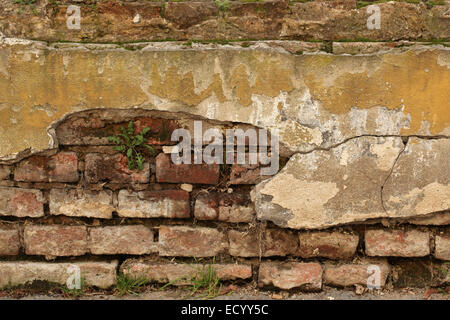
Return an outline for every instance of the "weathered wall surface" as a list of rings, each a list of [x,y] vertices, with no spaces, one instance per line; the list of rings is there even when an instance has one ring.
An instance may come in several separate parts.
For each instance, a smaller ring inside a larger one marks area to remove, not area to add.
[[[132,275],[143,274],[153,282],[164,283],[193,273],[192,257],[216,258],[215,267],[222,281],[252,282],[267,288],[319,290],[325,285],[344,287],[366,284],[368,265],[380,266],[383,286],[439,286],[449,281],[442,271],[449,257],[450,191],[450,53],[448,46],[450,10],[448,3],[431,4],[398,2],[380,3],[383,29],[367,30],[367,11],[355,1],[266,2],[244,3],[232,1],[226,9],[218,2],[82,2],[82,30],[67,30],[65,11],[71,1],[37,2],[35,15],[28,7],[19,12],[17,3],[0,1],[0,203],[0,286],[43,280],[64,284],[68,259],[75,258],[90,284],[103,289],[115,285],[115,272]],[[231,129],[277,129],[280,141],[280,170],[274,176],[260,176],[260,165],[174,165],[170,159],[171,133],[179,127],[192,131],[194,120],[202,120],[204,128]],[[126,157],[113,149],[107,137],[116,133],[131,120],[137,131],[150,127],[146,140],[157,153],[146,152],[142,171],[128,169]],[[173,265],[173,258],[192,262]],[[411,270],[420,276],[411,279]]]

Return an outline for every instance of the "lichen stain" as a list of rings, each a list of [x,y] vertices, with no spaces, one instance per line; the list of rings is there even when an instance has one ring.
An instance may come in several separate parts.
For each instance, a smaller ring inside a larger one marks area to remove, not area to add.
[[[335,114],[341,114],[349,112],[355,106],[361,109],[367,109],[377,106],[383,106],[389,109],[403,109],[404,114],[411,114],[411,123],[409,128],[404,128],[401,133],[403,135],[416,134],[421,130],[423,120],[429,123],[430,134],[439,134],[450,125],[450,69],[438,64],[439,53],[435,51],[428,51],[416,52],[409,51],[403,54],[387,54],[382,57],[377,70],[369,70],[368,66],[366,71],[356,73],[352,70],[344,72],[335,79],[333,85],[325,85],[323,74],[318,68],[313,68],[304,75],[305,83],[309,88],[313,98],[319,100],[325,109]],[[339,57],[335,57],[334,63],[319,64],[326,72],[343,69]],[[367,57],[352,57],[357,64],[357,59],[367,59]],[[311,57],[311,63],[318,59]],[[380,59],[379,56],[372,59]]]

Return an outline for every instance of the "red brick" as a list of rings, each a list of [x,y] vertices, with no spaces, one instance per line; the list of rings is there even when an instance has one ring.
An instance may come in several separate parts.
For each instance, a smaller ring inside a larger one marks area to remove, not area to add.
[[[434,255],[437,259],[446,260],[450,260],[450,235],[437,235],[435,239],[435,251]]]
[[[113,183],[149,183],[149,162],[144,163],[144,167],[142,171],[128,169],[127,158],[126,156],[121,154],[109,155],[94,153],[86,154],[85,163],[85,178],[88,183],[110,182]]]
[[[200,257],[206,257],[215,256],[224,251],[227,247],[225,236],[222,232],[212,228],[179,226],[161,226],[159,230],[159,254],[162,256],[177,256]]]
[[[276,229],[266,229],[260,237],[258,230],[239,231],[235,230],[230,230],[228,233],[230,247],[229,252],[231,256],[246,257],[258,257],[261,255],[262,257],[277,256],[283,256],[295,254],[298,248],[298,243],[297,238],[293,232]]]
[[[299,239],[300,243],[298,255],[303,258],[322,257],[332,259],[351,259],[355,254],[359,241],[359,235],[347,234],[336,232],[311,232],[309,233],[303,233],[299,234]]]
[[[8,180],[10,176],[11,170],[12,169],[8,166],[0,165],[0,180]]]
[[[258,286],[260,287],[273,286],[285,290],[294,289],[301,289],[306,291],[321,290],[322,286],[322,268],[320,264],[316,263],[304,263],[292,262],[286,263],[264,262],[259,266]]]
[[[87,231],[85,226],[44,225],[26,225],[24,232],[24,239],[26,254],[31,255],[43,255],[47,258],[53,258],[59,256],[77,256],[84,255],[87,251]]]
[[[372,266],[378,267],[380,271],[380,287],[384,287],[388,276],[390,272],[390,267],[386,260],[365,259],[354,263],[334,265],[329,263],[324,265],[324,274],[323,279],[325,284],[334,286],[345,287],[357,285],[367,286],[368,277],[374,274],[374,271],[369,268]],[[372,285],[377,284],[371,282]]]
[[[0,187],[0,216],[32,217],[39,217],[44,215],[44,200],[42,192],[38,190],[29,189],[13,188]]]
[[[120,190],[118,197],[118,207],[117,211],[119,216],[126,217],[153,218],[161,217],[164,218],[190,218],[190,210],[189,193],[182,190],[167,190],[151,191],[131,192],[127,190]]]
[[[49,157],[39,156],[33,156],[21,161],[14,170],[14,180],[18,181],[33,182],[76,182],[79,180],[78,169],[78,159],[76,154],[72,152],[61,152]]]
[[[0,229],[0,256],[4,256],[17,255],[19,254],[20,247],[20,243],[19,232],[17,229]]]
[[[255,212],[253,205],[250,200],[248,195],[238,193],[234,193],[202,192],[196,198],[194,214],[196,219],[201,220],[217,220],[235,223],[242,222],[250,222],[254,220]]]
[[[154,237],[154,233],[148,227],[141,225],[129,225],[125,226],[111,226],[92,228],[89,229],[89,238],[88,242],[89,250],[92,254],[104,255],[105,254],[126,254],[135,255],[148,254],[157,251],[157,244],[153,241]]]
[[[411,257],[422,257],[430,254],[430,249],[429,245],[430,237],[430,233],[416,230],[400,230],[381,229],[377,230],[367,230],[365,234],[365,246],[366,254],[370,256],[388,256]]]
[[[68,120],[58,126],[56,130],[58,140],[61,145],[108,145],[112,143],[108,141],[108,136],[116,135],[121,132],[121,127],[127,127],[129,123],[112,124],[108,124],[105,120],[101,118],[104,114],[97,115],[90,114],[86,115],[81,115]],[[178,128],[176,121],[172,120],[143,117],[134,121],[135,134],[140,133],[144,127],[149,127],[150,131],[146,135],[147,138],[146,143],[154,145],[160,145],[170,143],[171,133]]]
[[[250,265],[238,264],[214,264],[210,265],[200,264],[190,264],[184,263],[178,264],[174,263],[170,264],[164,264],[131,259],[124,262],[121,267],[121,272],[133,278],[146,277],[150,282],[163,283],[171,282],[175,285],[184,285],[189,284],[189,280],[193,277],[199,275],[200,270],[207,270],[210,266],[215,270],[217,278],[223,281],[237,280],[242,279],[248,279],[252,277],[252,269]]]
[[[172,163],[171,156],[167,154],[161,153],[156,158],[156,178],[158,182],[177,183],[217,184],[219,177],[219,165],[215,164],[184,164],[176,165]]]

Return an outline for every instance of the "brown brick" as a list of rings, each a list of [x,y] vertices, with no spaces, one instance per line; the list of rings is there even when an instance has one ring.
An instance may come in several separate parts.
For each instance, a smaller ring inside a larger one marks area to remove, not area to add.
[[[430,233],[416,230],[409,230],[405,231],[401,230],[396,230],[380,229],[378,230],[367,230],[365,234],[365,246],[366,254],[370,256],[388,256],[411,257],[419,257],[429,255],[430,251],[429,243],[430,239]]]
[[[109,155],[94,153],[86,154],[85,161],[85,178],[88,183],[110,182],[113,183],[149,183],[149,163],[145,163],[142,171],[128,169],[127,157],[121,154]]]
[[[107,114],[99,113],[101,114],[94,114],[82,115],[67,120],[59,125],[56,130],[58,140],[60,145],[106,145],[113,144],[108,140],[108,136],[116,135],[121,133],[121,127],[127,127],[129,123],[112,124],[108,124],[106,120]],[[170,142],[172,131],[178,127],[177,123],[173,120],[149,118],[150,117],[143,117],[133,121],[136,134],[146,127],[150,127],[150,131],[146,135],[147,139],[145,142],[149,144],[156,145],[166,144]]]
[[[159,252],[161,256],[177,256],[200,257],[206,257],[215,256],[218,254],[223,252],[227,247],[225,236],[222,232],[212,228],[179,226],[161,226],[159,230]]]
[[[437,259],[446,260],[450,260],[450,235],[437,235],[435,239],[435,251],[434,255]]]
[[[303,258],[322,257],[333,259],[351,259],[355,254],[359,241],[359,235],[347,234],[336,232],[310,232],[308,233],[300,233],[299,235],[300,247],[299,245],[298,255]]]
[[[0,216],[32,217],[39,217],[44,215],[44,210],[43,206],[45,201],[43,197],[42,192],[38,190],[28,189],[14,188],[0,187]]]
[[[294,289],[300,289],[308,291],[312,291],[321,290],[322,286],[322,268],[320,264],[316,263],[304,263],[292,262],[286,263],[264,262],[259,266],[258,286],[260,287],[273,286],[285,290]]]
[[[21,161],[14,170],[14,180],[18,181],[33,182],[77,182],[79,178],[78,171],[78,159],[76,154],[72,152],[61,152],[49,157],[39,156],[33,156]]]
[[[0,165],[0,180],[8,180],[10,176],[11,170],[12,169],[8,166]]]
[[[157,252],[157,245],[154,241],[154,232],[144,225],[125,225],[123,226],[108,226],[104,227],[90,228],[89,233],[88,247],[91,253],[100,255],[107,254],[124,254],[137,255],[148,254],[153,252]]]
[[[17,255],[19,254],[20,247],[20,243],[19,232],[17,229],[0,229],[0,256],[4,256]]]
[[[255,212],[253,205],[250,200],[248,195],[236,193],[228,194],[229,193],[203,192],[198,195],[196,199],[194,214],[196,219],[201,220],[217,220],[235,223],[242,222],[250,222],[254,220]]]
[[[273,256],[281,256],[292,255],[296,253],[298,249],[298,238],[293,232],[280,229],[267,229],[264,233],[263,248],[263,252],[262,256],[266,257]]]
[[[231,168],[230,177],[230,183],[235,185],[242,184],[257,184],[263,180],[271,176],[265,176],[261,174],[261,169],[260,165],[240,164],[233,164]]]
[[[174,285],[184,285],[189,284],[188,280],[199,274],[200,270],[207,270],[211,265],[197,264],[188,264],[182,263],[164,264],[142,261],[131,259],[124,262],[121,267],[121,272],[131,277],[145,277],[151,282],[162,283],[173,282]],[[244,279],[248,279],[252,277],[252,269],[250,265],[238,264],[212,264],[211,266],[215,271],[218,278],[223,281]]]
[[[179,28],[187,28],[194,25],[198,24],[207,19],[213,17],[217,16],[219,12],[218,8],[215,3],[209,2],[168,2],[165,7],[165,19],[170,21]]]
[[[259,257],[260,255],[264,257],[275,256],[283,256],[295,254],[297,252],[298,246],[297,236],[290,231],[278,229],[268,229],[264,231],[260,238],[258,230],[252,230],[245,231],[229,230],[228,235],[230,246],[229,252],[231,256],[248,257]],[[262,248],[260,245],[262,242]]]
[[[43,255],[47,258],[53,258],[59,256],[77,256],[84,255],[87,251],[87,231],[85,226],[44,225],[26,225],[24,232],[24,239],[26,254],[31,255]]]
[[[373,276],[375,271],[371,268],[379,268],[380,272],[380,287],[384,287],[388,276],[390,272],[390,267],[386,260],[380,259],[366,259],[352,263],[335,265],[328,263],[324,265],[324,272],[323,279],[325,284],[336,286],[345,287],[357,285],[367,286],[367,281],[372,274]],[[377,285],[373,282],[370,282],[371,285]]]
[[[50,192],[49,202],[50,214],[55,215],[64,215],[74,217],[79,217],[102,218],[108,219],[112,218],[112,213],[115,209],[112,203],[112,192],[109,190],[95,191],[75,189],[52,189]]]
[[[167,154],[161,153],[156,158],[156,178],[158,182],[177,183],[217,184],[219,177],[219,165],[215,164],[183,164],[177,165],[172,163],[171,156]]]
[[[182,190],[167,190],[151,191],[131,192],[127,190],[120,190],[118,197],[118,207],[117,211],[119,216],[126,217],[153,218],[159,217],[166,218],[190,218],[190,210],[189,193]]]
[[[229,254],[233,256],[244,257],[258,257],[262,254],[260,246],[260,238],[257,229],[253,229],[248,231],[244,232],[233,230],[228,231],[229,245]]]
[[[104,289],[111,287],[116,283],[116,270],[119,262],[115,260],[110,262],[81,262],[59,263],[36,262],[22,261],[0,262],[0,289],[9,285],[16,286],[31,283],[36,280],[45,281],[65,285],[70,276],[69,267],[74,265],[80,268],[81,274],[85,281],[86,285],[92,286]]]

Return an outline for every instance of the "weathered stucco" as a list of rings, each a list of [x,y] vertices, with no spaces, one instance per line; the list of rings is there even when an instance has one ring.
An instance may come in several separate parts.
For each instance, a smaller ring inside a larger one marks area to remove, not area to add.
[[[273,43],[259,42],[248,48],[229,45],[197,45],[190,47],[177,43],[142,43],[139,50],[127,50],[115,45],[77,44],[54,44],[5,38],[0,45],[0,136],[0,160],[7,162],[16,161],[30,153],[57,148],[58,142],[54,131],[59,122],[68,115],[87,109],[141,109],[180,112],[215,120],[248,124],[263,128],[278,129],[284,155],[290,157],[286,167],[273,177],[258,184],[252,194],[258,219],[272,221],[280,226],[299,229],[314,229],[379,218],[412,218],[450,210],[450,169],[448,165],[450,132],[450,50],[443,46],[415,46],[387,50],[373,54],[337,55],[320,52],[295,55]]]
[[[449,48],[424,46],[403,48],[377,54],[352,56],[321,53],[313,54],[293,55],[280,48],[274,48],[261,43],[256,47],[246,48],[229,46],[201,45],[187,49],[178,44],[149,44],[140,50],[132,51],[112,45],[45,44],[38,42],[4,38],[0,46],[0,97],[1,136],[0,155],[3,160],[12,159],[14,155],[28,148],[37,151],[55,147],[56,143],[48,133],[50,126],[68,114],[82,110],[98,108],[140,108],[187,112],[213,119],[248,123],[263,127],[280,129],[280,141],[288,146],[291,152],[306,152],[319,148],[327,148],[353,137],[363,135],[450,135],[450,68],[450,52]]]

